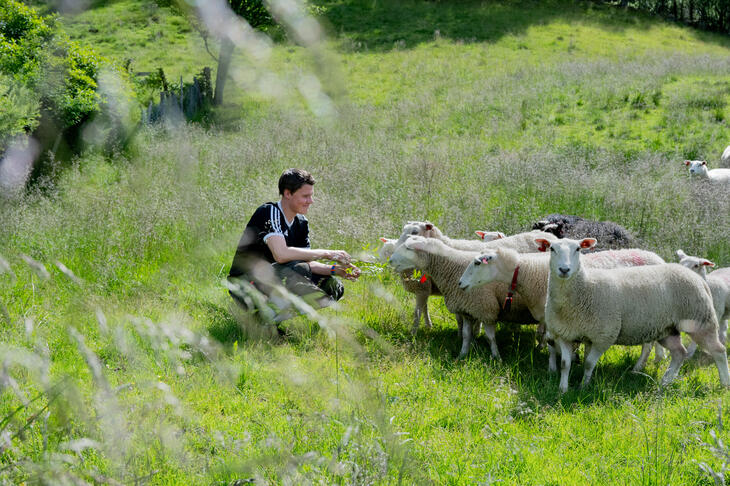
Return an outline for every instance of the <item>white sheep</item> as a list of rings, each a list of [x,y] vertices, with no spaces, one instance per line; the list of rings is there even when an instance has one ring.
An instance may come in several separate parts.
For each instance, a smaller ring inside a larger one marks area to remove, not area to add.
[[[730,379],[725,348],[718,339],[718,325],[709,288],[701,277],[679,264],[654,265],[612,269],[585,268],[580,257],[580,249],[595,246],[596,239],[588,238],[579,241],[566,238],[550,245],[550,267],[545,314],[546,327],[557,339],[561,349],[561,368],[560,391],[567,392],[573,342],[582,341],[590,344],[590,350],[586,352],[583,385],[588,385],[597,360],[612,344],[637,345],[657,340],[670,351],[672,360],[662,380],[662,384],[667,384],[674,380],[687,353],[680,338],[680,332],[686,332],[713,356],[722,385],[730,387]]]
[[[721,157],[721,161],[724,166],[730,166],[730,145],[725,148]]]
[[[725,168],[721,168],[709,170],[708,169],[706,161],[694,160],[696,161],[685,160],[684,163],[689,169],[690,176],[696,176],[703,180],[707,180],[714,183],[723,183],[730,184],[730,169]]]
[[[432,328],[432,323],[428,309],[428,298],[432,295],[441,295],[439,290],[425,274],[414,278],[413,272],[401,272],[400,275],[402,285],[407,292],[414,294],[416,301],[414,312],[414,320],[412,330],[412,334],[416,335],[422,318],[425,327]],[[382,262],[387,262],[390,257],[394,252],[398,245],[398,240],[381,237],[383,244],[379,251],[379,257]],[[457,316],[457,322],[461,328],[460,320]]]
[[[381,250],[381,259],[387,253],[391,254],[394,249],[400,245],[410,236],[420,236],[440,239],[449,246],[463,250],[480,250],[498,245],[510,247],[520,251],[537,251],[538,247],[534,244],[534,239],[539,237],[554,238],[551,234],[543,232],[532,232],[506,237],[503,233],[497,232],[486,233],[477,231],[478,236],[483,237],[478,233],[485,233],[484,240],[463,240],[447,238],[433,223],[426,221],[409,221],[404,225],[399,239],[393,243],[392,240],[380,238],[385,244]],[[405,272],[401,274],[405,290],[412,293],[416,296],[416,303],[412,333],[416,334],[419,328],[421,316],[423,316],[425,326],[431,328],[432,324],[428,310],[428,296],[433,295],[441,295],[441,293],[425,274],[415,280],[411,273]],[[462,333],[462,322],[457,315],[457,321],[460,337]],[[476,335],[479,332],[477,327]]]
[[[514,249],[519,252],[526,253],[540,251],[540,246],[534,242],[538,238],[542,238],[551,241],[556,241],[557,237],[553,234],[542,231],[532,231],[509,236],[510,237],[496,238],[490,241],[458,239],[452,239],[443,234],[443,232],[432,223],[427,222],[410,222],[404,226],[403,231],[399,240],[401,243],[410,236],[420,236],[438,239],[450,247],[464,251],[474,251],[478,252],[492,248],[501,247],[506,247]]]
[[[472,327],[481,322],[490,346],[491,355],[496,359],[500,359],[495,336],[496,320],[524,324],[536,323],[520,296],[516,296],[509,310],[503,310],[500,305],[505,299],[508,289],[507,285],[500,283],[487,285],[474,292],[466,292],[459,288],[459,279],[468,265],[478,253],[458,250],[447,245],[439,239],[411,236],[397,249],[390,259],[390,264],[398,271],[402,272],[417,269],[430,276],[443,294],[446,307],[450,312],[463,317],[462,334],[462,345],[459,357],[464,357],[468,353],[471,341]]]
[[[719,326],[719,339],[725,345],[727,338],[728,321],[730,318],[730,268],[724,268],[716,270],[708,274],[707,267],[713,268],[715,264],[707,259],[686,255],[681,249],[676,252],[680,264],[690,269],[702,277],[707,283],[710,289],[712,295],[714,307]],[[693,355],[697,347],[696,343],[692,342],[688,347],[689,356]]]
[[[501,282],[510,285],[510,292],[516,291],[524,300],[533,317],[544,327],[545,308],[547,295],[547,285],[549,273],[549,256],[545,253],[536,253],[520,254],[510,249],[499,248],[495,250],[490,250],[476,257],[469,265],[460,279],[460,287],[467,291],[492,282]],[[599,252],[582,255],[583,264],[590,268],[611,268],[658,264],[664,264],[664,260],[653,252],[636,249],[626,249]],[[651,344],[645,344],[642,348],[642,353],[634,368],[635,372],[642,370],[651,351]],[[553,372],[557,371],[556,360],[556,350],[548,339],[549,359],[549,371]],[[663,359],[663,349],[657,345],[656,350],[656,360]]]

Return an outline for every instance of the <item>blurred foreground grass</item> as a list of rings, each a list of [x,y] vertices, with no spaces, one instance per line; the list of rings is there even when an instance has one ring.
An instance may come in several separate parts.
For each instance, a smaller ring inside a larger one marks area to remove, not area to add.
[[[348,284],[342,308],[325,310],[319,320],[299,318],[287,323],[288,339],[276,344],[249,339],[232,318],[221,279],[226,275],[239,234],[256,205],[277,198],[275,183],[283,168],[306,167],[318,180],[310,216],[313,246],[343,248],[365,261],[378,245],[378,236],[394,236],[407,219],[431,219],[450,236],[470,238],[476,228],[516,233],[547,213],[560,212],[616,221],[638,235],[646,246],[670,261],[678,247],[730,266],[730,202],[726,194],[689,181],[681,160],[704,156],[714,165],[727,142],[727,40],[584,3],[571,3],[558,15],[550,3],[438,2],[322,2],[332,33],[328,46],[337,56],[343,93],[335,120],[309,115],[291,80],[309,65],[306,50],[290,44],[274,45],[271,67],[287,89],[278,102],[242,83],[234,99],[245,101],[243,110],[229,105],[225,128],[153,128],[142,130],[126,154],[81,156],[51,190],[1,202],[0,224],[0,305],[0,483],[230,484],[253,477],[264,483],[434,484],[713,484],[704,468],[718,471],[728,463],[713,452],[713,434],[727,442],[723,421],[729,395],[719,387],[716,370],[700,357],[684,366],[676,385],[660,391],[655,384],[667,363],[648,366],[646,376],[629,373],[639,349],[613,348],[599,363],[592,387],[558,396],[556,377],[547,374],[547,354],[534,348],[534,328],[500,330],[498,337],[505,362],[492,363],[480,338],[467,360],[457,362],[456,326],[439,299],[431,299],[435,328],[410,337],[412,302],[386,268],[370,263],[361,281]],[[75,18],[75,23],[120,20],[132,2],[108,2]],[[182,71],[198,62],[201,52],[170,46],[188,61],[168,61]],[[107,54],[118,52],[132,30],[120,30],[110,37]],[[157,21],[176,26],[187,43],[193,34],[161,11]],[[141,40],[138,51],[148,56],[161,45]],[[140,71],[162,61],[140,57]],[[155,22],[148,13],[137,34]]]

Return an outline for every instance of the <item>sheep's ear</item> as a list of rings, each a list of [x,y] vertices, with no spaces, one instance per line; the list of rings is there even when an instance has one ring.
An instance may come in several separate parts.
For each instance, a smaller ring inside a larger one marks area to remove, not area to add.
[[[425,228],[425,230],[429,231],[433,229],[434,225],[432,223],[428,222],[426,222],[424,226]]]
[[[679,260],[681,260],[687,257],[687,255],[683,252],[684,251],[680,249],[675,252],[675,253]]]
[[[387,243],[388,241],[388,239],[384,237],[380,237],[380,241],[384,243]]]
[[[498,232],[497,237],[494,239],[502,239],[506,237],[506,235],[504,233]]]
[[[535,241],[538,245],[538,251],[542,252],[546,252],[550,247],[551,245],[550,241],[545,239],[540,238],[535,240]]]
[[[702,259],[700,263],[702,264],[700,265],[706,266],[715,267],[715,263],[712,262],[708,260],[704,259]]]
[[[486,234],[486,232],[485,231],[477,230],[476,229],[475,234],[476,234],[483,240]]]
[[[691,161],[689,160],[685,160],[684,163],[685,166],[689,166],[691,165]]]
[[[706,161],[702,161],[701,165],[704,166],[708,165],[707,164]]]
[[[583,249],[587,249],[591,248],[595,246],[597,242],[597,240],[593,238],[584,238],[580,243],[580,247]]]

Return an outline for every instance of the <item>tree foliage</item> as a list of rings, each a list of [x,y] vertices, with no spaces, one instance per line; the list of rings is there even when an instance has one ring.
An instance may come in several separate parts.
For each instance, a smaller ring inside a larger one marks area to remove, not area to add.
[[[99,110],[100,99],[97,93],[97,79],[102,59],[90,49],[79,46],[56,28],[54,16],[41,16],[35,9],[15,0],[0,0],[0,72],[3,76],[3,87],[0,91],[0,102],[3,106],[0,128],[0,153],[4,147],[3,142],[10,136],[18,133],[18,127],[23,127],[24,131],[29,131],[36,127],[42,110],[49,114],[61,130],[77,126]]]
[[[623,6],[633,7],[654,14],[674,19],[678,21],[697,26],[704,29],[728,33],[730,32],[730,0],[622,0],[618,2]],[[605,3],[617,3],[612,0]]]
[[[230,7],[235,13],[243,18],[254,28],[260,28],[275,23],[263,0],[229,0]]]

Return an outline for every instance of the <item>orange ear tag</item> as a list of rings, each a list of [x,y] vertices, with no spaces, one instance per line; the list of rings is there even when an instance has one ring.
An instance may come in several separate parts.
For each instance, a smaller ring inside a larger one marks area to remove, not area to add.
[[[422,275],[420,279],[419,278],[419,283],[423,283],[422,284],[426,282],[428,278],[426,274]]]

